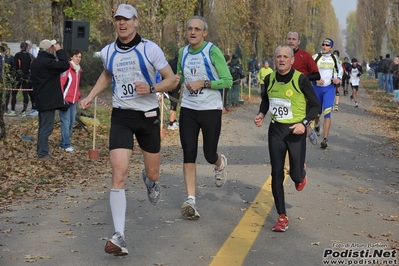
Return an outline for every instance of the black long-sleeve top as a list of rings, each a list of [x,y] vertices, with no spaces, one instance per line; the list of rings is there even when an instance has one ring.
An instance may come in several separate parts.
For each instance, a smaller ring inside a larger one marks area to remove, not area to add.
[[[304,74],[301,74],[299,78],[299,82],[298,82],[300,89],[305,96],[307,100],[306,115],[305,119],[309,121],[314,120],[321,110],[319,101],[309,80]],[[292,69],[286,74],[282,75],[276,72],[276,78],[277,82],[284,84],[290,82],[292,78],[295,71],[296,70]],[[269,98],[266,90],[263,96],[262,94],[262,100],[260,106],[259,112],[265,115],[269,109]],[[270,75],[267,75],[264,80],[265,88],[268,88],[270,81]]]

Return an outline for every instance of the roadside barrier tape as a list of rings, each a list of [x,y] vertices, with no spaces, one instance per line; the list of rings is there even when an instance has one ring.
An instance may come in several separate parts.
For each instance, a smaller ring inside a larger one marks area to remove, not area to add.
[[[33,89],[18,89],[8,88],[4,88],[4,90],[13,91],[33,91]]]
[[[97,96],[98,101],[105,107],[110,111],[112,112],[112,108],[102,100],[98,97]]]

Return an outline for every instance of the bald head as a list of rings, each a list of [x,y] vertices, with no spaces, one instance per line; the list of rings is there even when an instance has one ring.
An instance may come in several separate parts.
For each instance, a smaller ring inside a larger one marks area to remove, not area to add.
[[[291,31],[287,34],[286,39],[286,45],[290,46],[294,51],[298,49],[300,44],[300,34],[298,32],[294,31]]]

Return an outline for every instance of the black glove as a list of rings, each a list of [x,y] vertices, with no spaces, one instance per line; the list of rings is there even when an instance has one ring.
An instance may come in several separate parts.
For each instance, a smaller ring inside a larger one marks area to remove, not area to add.
[[[361,73],[359,73],[358,72],[357,77],[360,77],[361,75]]]

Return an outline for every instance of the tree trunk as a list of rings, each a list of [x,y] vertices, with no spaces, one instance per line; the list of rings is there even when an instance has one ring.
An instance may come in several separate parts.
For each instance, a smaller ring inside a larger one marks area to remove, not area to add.
[[[197,6],[194,11],[194,15],[196,15],[204,17],[204,1],[202,0],[197,0]]]
[[[2,78],[1,77],[0,96],[0,140],[4,139],[6,135],[6,132],[4,120],[4,110],[3,105],[4,107],[4,103],[3,101],[5,92],[4,87],[5,89],[5,78],[4,80],[5,74],[5,53],[3,54],[1,58],[2,62],[2,73],[0,74]]]
[[[58,2],[53,0],[52,5],[52,29],[53,37],[50,39],[56,39],[58,43],[63,44],[63,39],[64,23],[65,17],[62,9],[62,5]]]

